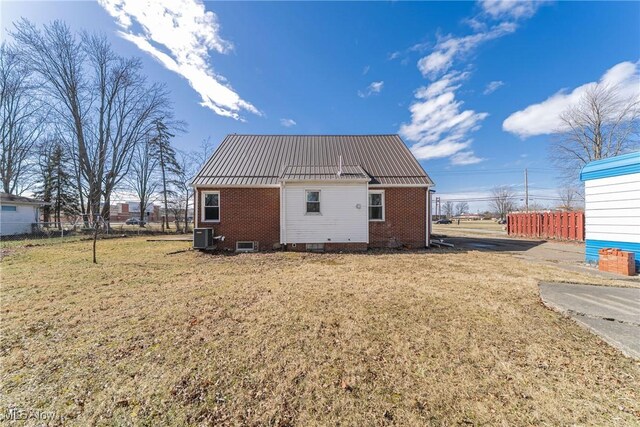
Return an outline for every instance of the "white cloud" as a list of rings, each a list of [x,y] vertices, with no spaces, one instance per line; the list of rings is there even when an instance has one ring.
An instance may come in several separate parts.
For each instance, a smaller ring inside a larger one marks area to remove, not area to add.
[[[455,70],[454,66],[457,61],[464,59],[483,43],[515,32],[517,28],[516,20],[532,15],[537,7],[528,5],[524,8],[488,2],[480,2],[483,13],[465,20],[474,32],[469,35],[458,37],[450,34],[439,38],[429,54],[419,59],[417,66],[422,75],[431,81],[430,85],[419,88],[415,93],[415,101],[410,105],[411,121],[401,125],[399,132],[404,138],[413,143],[411,150],[418,159],[426,159],[450,157],[452,165],[466,165],[478,163],[486,159],[476,156],[471,148],[472,141],[469,134],[479,129],[483,120],[487,117],[488,113],[462,109],[463,102],[457,98],[457,92],[470,73]],[[489,84],[484,92],[488,94],[499,88],[504,82],[494,81]],[[414,46],[410,50],[422,51],[431,45],[423,43]],[[400,56],[402,52],[395,52],[391,59]]]
[[[371,66],[367,65],[363,68],[362,75],[366,75],[370,71],[370,67]]]
[[[485,160],[485,159],[477,157],[472,151],[462,151],[464,152],[459,152],[453,155],[450,162],[454,165],[467,165],[476,164],[481,162]]]
[[[293,119],[287,118],[283,118],[281,119],[280,120],[280,124],[285,127],[291,127],[296,125],[297,124]]]
[[[373,82],[367,87],[365,91],[358,91],[358,96],[362,98],[363,98],[376,94],[380,93],[383,88],[384,84],[384,81],[379,81],[377,82]]]
[[[220,37],[217,17],[212,11],[206,11],[203,2],[195,0],[99,0],[101,5],[116,21],[122,30],[118,34],[152,56],[170,70],[184,77],[201,98],[201,105],[209,108],[219,115],[240,119],[240,111],[246,111],[260,115],[259,111],[250,103],[242,99],[228,84],[224,77],[216,74],[210,65],[209,50],[224,54],[233,49],[232,44]]]
[[[514,32],[518,26],[511,22],[503,22],[494,26],[487,31],[479,32],[463,37],[454,37],[451,35],[441,38],[436,45],[433,52],[418,61],[418,68],[425,77],[435,78],[440,74],[448,71],[456,58],[468,53],[484,42],[501,37]]]
[[[580,86],[569,92],[561,90],[551,96],[541,103],[534,104],[512,114],[503,122],[503,130],[524,137],[557,133],[563,127],[559,116],[572,105],[576,104],[587,90],[597,82],[591,82]],[[616,86],[623,98],[640,97],[640,62],[622,62],[612,67],[600,78],[599,83],[608,86]]]
[[[504,81],[490,81],[486,86],[483,92],[484,95],[488,95],[494,92],[502,86],[504,85]]]
[[[411,122],[402,124],[399,131],[402,136],[413,143],[411,150],[417,158],[422,160],[435,158],[448,157],[460,153],[457,159],[451,159],[458,164],[467,164],[476,163],[482,160],[474,156],[473,152],[469,150],[472,140],[468,137],[467,133],[477,130],[481,121],[487,117],[488,113],[478,113],[472,110],[461,111],[462,101],[456,99],[455,91],[459,88],[462,81],[468,77],[468,73],[452,72],[427,86],[418,89],[415,94],[416,101],[410,105],[411,117]]]
[[[517,19],[528,18],[534,15],[538,9],[538,8],[548,2],[538,0],[534,1],[518,0],[480,0],[479,2],[480,6],[485,13],[495,19],[505,19],[503,18]]]

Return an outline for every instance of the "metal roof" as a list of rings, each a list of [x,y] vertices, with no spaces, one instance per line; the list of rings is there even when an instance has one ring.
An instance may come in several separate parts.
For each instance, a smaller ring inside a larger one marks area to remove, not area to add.
[[[640,172],[640,151],[637,151],[626,154],[617,156],[594,161],[586,164],[583,168],[580,175],[581,180],[584,181],[601,178],[625,175]]]
[[[434,185],[432,181],[398,135],[244,135],[232,134],[227,136],[192,181],[194,186],[222,186],[229,185],[252,186],[277,185],[282,177],[292,174],[298,176],[322,174],[320,167],[327,167],[331,171],[326,174],[335,174],[341,155],[343,165],[356,166],[371,178],[370,184],[391,185],[414,185],[419,186]],[[304,166],[305,170],[294,168]]]
[[[302,165],[300,166],[287,166],[280,177],[280,181],[290,181],[329,180],[340,180],[344,181],[355,180],[359,180],[370,181],[371,177],[358,165],[344,165],[341,167],[337,165],[317,166]]]

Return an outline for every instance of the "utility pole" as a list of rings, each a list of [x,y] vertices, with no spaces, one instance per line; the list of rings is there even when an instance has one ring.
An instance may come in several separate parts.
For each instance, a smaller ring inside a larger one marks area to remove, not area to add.
[[[529,212],[529,201],[528,182],[528,172],[526,167],[524,171],[525,189],[525,206],[526,212]]]
[[[440,219],[441,211],[441,204],[440,197],[436,197],[435,200],[436,207],[435,210],[437,218]]]

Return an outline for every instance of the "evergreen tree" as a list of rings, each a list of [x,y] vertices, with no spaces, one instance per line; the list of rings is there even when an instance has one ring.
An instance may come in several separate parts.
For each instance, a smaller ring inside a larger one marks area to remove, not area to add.
[[[62,220],[63,216],[69,215],[77,213],[77,209],[78,199],[75,193],[73,178],[71,173],[67,169],[69,162],[67,154],[59,142],[52,142],[48,141],[41,147],[40,160],[40,171],[42,183],[34,194],[49,204],[43,207],[44,222],[50,223],[53,222],[58,229],[62,229]]]
[[[164,203],[164,214],[163,227],[170,228],[168,219],[169,207],[169,197],[174,194],[170,186],[175,181],[175,177],[180,175],[181,169],[176,157],[176,153],[169,140],[176,135],[170,133],[165,123],[161,119],[155,122],[156,128],[156,134],[152,140],[154,150],[154,154],[158,160],[158,164],[161,172],[162,190],[162,195]]]

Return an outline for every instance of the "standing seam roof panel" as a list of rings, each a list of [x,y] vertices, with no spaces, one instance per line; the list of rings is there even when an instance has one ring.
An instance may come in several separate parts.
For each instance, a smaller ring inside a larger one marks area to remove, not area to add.
[[[343,165],[360,165],[372,178],[372,183],[395,184],[432,185],[432,182],[408,148],[397,135],[349,135],[313,136],[291,135],[228,135],[194,179],[194,184],[208,186],[223,185],[246,185],[277,184],[277,179],[288,165],[330,166],[338,164],[341,155]]]

